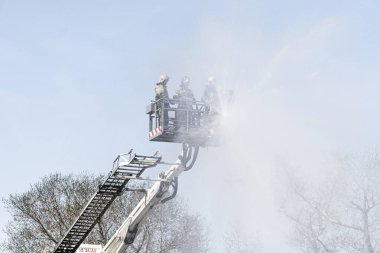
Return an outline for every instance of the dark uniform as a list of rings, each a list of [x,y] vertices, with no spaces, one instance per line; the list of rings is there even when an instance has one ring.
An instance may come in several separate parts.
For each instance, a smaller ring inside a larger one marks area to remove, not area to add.
[[[195,101],[195,98],[193,93],[189,88],[189,79],[186,77],[184,77],[181,84],[179,89],[178,89],[173,97],[173,99],[178,100],[178,108],[176,114],[177,125],[177,129],[182,126],[188,127],[187,126],[192,126],[192,114],[191,110],[194,108],[192,106]]]
[[[220,102],[218,94],[218,92],[215,85],[213,84],[208,84],[207,86],[206,84],[205,90],[202,97],[201,101],[205,104],[207,112],[211,114],[219,114],[220,112]]]
[[[221,105],[218,92],[217,87],[215,83],[215,79],[213,77],[209,77],[208,82],[208,83],[205,88],[201,101],[205,104],[206,110],[206,112],[204,124],[208,130],[208,136],[211,137],[215,135],[215,131],[218,129],[219,121],[219,115],[221,112]]]

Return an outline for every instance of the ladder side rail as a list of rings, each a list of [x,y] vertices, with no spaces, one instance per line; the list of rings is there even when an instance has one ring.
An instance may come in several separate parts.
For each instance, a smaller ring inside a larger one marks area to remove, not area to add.
[[[68,230],[65,235],[60,242],[55,250],[58,251],[63,247],[67,246],[65,242],[71,242],[75,245],[72,252],[76,252],[75,251],[85,239],[90,232],[100,219],[119,194],[120,193],[108,194],[101,191],[103,190],[100,186],[96,193],[95,193],[87,204],[82,210],[80,214],[76,219]],[[76,227],[80,224],[81,220],[87,218],[91,217],[91,223],[89,227],[85,230],[83,235],[81,235],[79,241],[75,238],[69,235],[76,231]],[[97,205],[94,207],[100,207],[103,203],[95,203],[95,201],[98,202],[104,201],[105,206],[101,208],[96,208],[96,210],[92,210],[95,204]],[[125,186],[129,180],[128,178],[119,188],[120,192]],[[100,200],[96,197],[103,197],[101,196],[108,197],[112,197],[109,199],[102,199]],[[90,213],[95,213],[95,215],[90,215]],[[107,183],[105,181],[103,184]],[[71,244],[69,247],[71,248]]]
[[[92,217],[96,217],[96,219],[85,232],[79,232],[81,238],[78,240],[73,241],[72,244],[73,245],[66,246],[72,250],[68,251],[69,252],[75,252],[79,247],[88,235],[92,230],[93,228],[101,218],[116,197],[117,196],[113,196],[112,200],[110,200],[100,213],[98,213]],[[82,216],[79,216],[77,220],[72,226],[65,236],[62,240],[60,244],[61,247],[58,247],[56,251],[60,250],[63,246],[62,244],[65,240],[72,241],[71,238],[67,238],[67,235],[69,235],[71,231],[72,233],[72,228],[76,226],[78,221],[79,221]],[[66,252],[65,250],[62,252]],[[63,251],[58,251],[61,252]]]
[[[67,237],[76,225],[80,220],[81,218],[85,216],[85,213],[87,213],[89,209],[92,209],[89,207],[95,203],[93,202],[96,198],[98,196],[103,195],[102,190],[105,190],[101,188],[106,185],[107,182],[109,182],[109,179],[112,179],[112,174],[110,174],[99,186],[97,190],[92,196],[90,199],[90,200],[82,210],[80,214],[78,215],[73,223],[66,233],[64,237],[63,237],[58,245],[60,245],[66,240],[67,240]],[[113,198],[112,198],[111,202],[115,199]],[[108,188],[109,188],[109,186],[105,186]],[[94,223],[96,224],[96,220]],[[127,183],[129,181],[128,179]],[[58,248],[60,246],[56,247]],[[102,214],[104,213],[103,211]]]

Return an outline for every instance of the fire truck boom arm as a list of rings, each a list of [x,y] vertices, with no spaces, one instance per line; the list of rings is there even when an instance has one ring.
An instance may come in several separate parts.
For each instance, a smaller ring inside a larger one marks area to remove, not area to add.
[[[154,183],[152,187],[147,190],[146,196],[140,201],[121,226],[116,232],[113,236],[108,242],[103,249],[104,253],[124,253],[128,246],[133,243],[138,231],[138,226],[147,216],[149,212],[154,206],[162,201],[165,197],[165,193],[168,192],[171,182],[182,173],[185,169],[181,159],[178,159],[174,165],[173,165],[166,171],[160,175],[160,180]]]

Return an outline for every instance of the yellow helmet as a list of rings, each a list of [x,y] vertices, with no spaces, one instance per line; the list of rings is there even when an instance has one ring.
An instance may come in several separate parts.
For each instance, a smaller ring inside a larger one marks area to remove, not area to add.
[[[160,82],[165,82],[165,83],[169,80],[169,76],[165,74],[162,74],[160,77]]]

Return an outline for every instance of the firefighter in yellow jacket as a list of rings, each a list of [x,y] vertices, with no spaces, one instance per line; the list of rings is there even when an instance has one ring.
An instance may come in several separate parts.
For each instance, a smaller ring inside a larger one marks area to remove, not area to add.
[[[169,102],[169,97],[167,89],[167,83],[169,79],[169,76],[165,74],[162,74],[158,83],[156,83],[155,88],[155,97],[158,114],[157,116],[163,124],[164,128],[167,127],[169,119],[168,116],[168,108],[170,107]]]

